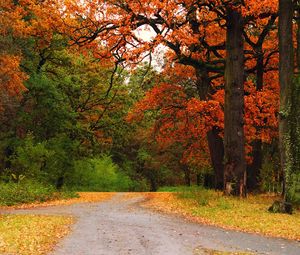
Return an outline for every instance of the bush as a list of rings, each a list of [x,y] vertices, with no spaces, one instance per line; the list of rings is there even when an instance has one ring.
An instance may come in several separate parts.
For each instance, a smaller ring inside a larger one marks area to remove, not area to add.
[[[44,202],[49,200],[58,199],[63,199],[77,196],[77,194],[68,191],[66,192],[59,192],[52,186],[47,184],[43,184],[35,181],[24,180],[17,183],[12,182],[4,183],[0,183],[0,205],[10,206],[19,204],[37,202]]]
[[[14,149],[14,154],[9,157],[9,160],[11,164],[10,169],[7,169],[6,174],[7,176],[11,176],[11,174],[15,174],[16,176],[23,175],[29,178],[33,178],[41,180],[41,179],[45,179],[45,175],[46,173],[41,170],[50,156],[51,157],[54,153],[46,148],[45,143],[35,143],[34,138],[31,134],[28,134],[24,140],[18,143],[18,144]]]
[[[120,168],[121,166],[122,172],[123,172],[128,176],[129,176],[133,183],[130,188],[130,191],[137,192],[143,192],[148,191],[150,190],[149,183],[148,183],[146,178],[144,177],[142,173],[137,171],[138,168],[137,161],[129,160],[127,159],[122,162]]]
[[[0,183],[0,205],[9,205],[7,206],[14,205],[24,203],[29,203],[37,201],[39,202],[43,202],[54,198],[55,194],[55,188],[51,186],[47,185],[43,185],[39,183],[30,181],[22,181],[18,183],[8,182],[10,183]]]
[[[36,138],[30,133],[22,140],[11,141],[9,147],[11,151],[11,155],[7,156],[2,160],[6,163],[1,167],[4,168],[0,173],[0,180],[9,181],[12,175],[21,176],[25,176],[29,179],[33,179],[39,182],[46,183],[56,184],[58,179],[63,177],[67,174],[71,174],[74,168],[74,161],[76,148],[78,147],[78,143],[69,138],[67,135],[62,134],[39,143]]]
[[[132,189],[134,184],[132,180],[124,173],[119,169],[117,165],[113,163],[112,159],[106,155],[101,156],[103,157],[77,161],[75,162],[74,171],[66,179],[66,184],[69,189],[79,191],[128,191]]]
[[[300,173],[296,174],[295,172],[293,175],[292,173],[290,179],[290,183],[291,181],[288,193],[288,197],[290,198],[290,202],[291,202],[295,205],[299,206],[300,204]]]

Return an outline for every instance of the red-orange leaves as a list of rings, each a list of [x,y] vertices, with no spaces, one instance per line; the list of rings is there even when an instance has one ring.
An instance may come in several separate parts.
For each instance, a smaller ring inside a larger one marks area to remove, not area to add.
[[[198,99],[194,98],[192,98],[188,103],[187,108],[188,114],[191,119],[199,120],[198,121],[199,125],[203,125],[203,130],[202,135],[209,131],[212,127],[216,126],[223,129],[224,115],[219,102],[215,100],[202,101]]]
[[[4,101],[8,100],[8,97],[19,95],[25,90],[23,83],[27,77],[20,67],[20,63],[22,59],[22,49],[18,47],[17,41],[20,39],[35,37],[35,41],[38,47],[43,47],[51,41],[54,27],[58,25],[61,15],[58,9],[59,2],[55,1],[19,0],[21,1],[4,0],[0,0],[0,35],[2,38],[0,44],[0,91],[1,95],[0,102],[0,106]]]
[[[28,77],[20,70],[19,66],[21,57],[12,55],[4,54],[0,54],[0,82],[1,90],[6,91],[8,95],[12,96],[20,94],[20,92],[25,90],[25,88],[23,84],[23,81]]]
[[[259,17],[260,14],[265,13],[277,13],[278,9],[278,0],[262,0],[258,1],[254,0],[245,0],[244,3],[245,3],[242,8],[243,15],[246,16],[254,16]]]
[[[146,93],[145,97],[135,105],[127,118],[131,121],[141,121],[147,112],[153,112],[151,116],[153,123],[152,131],[159,145],[163,148],[179,143],[183,146],[184,150],[182,161],[189,162],[195,164],[205,165],[209,163],[209,154],[206,139],[207,132],[213,128],[220,130],[220,135],[222,135],[224,127],[224,114],[223,110],[224,100],[224,90],[220,90],[213,95],[211,100],[202,101],[196,98],[188,98],[182,87],[165,83],[155,87]],[[261,91],[255,90],[255,84],[248,81],[245,85],[245,127],[247,161],[252,161],[251,154],[252,149],[251,144],[254,140],[260,139],[265,143],[270,143],[277,134],[278,92],[277,84],[270,85],[266,84],[265,88]]]
[[[156,113],[154,117],[153,130],[156,140],[161,148],[166,148],[175,144],[180,143],[184,149],[182,161],[196,164],[207,165],[209,162],[209,157],[206,140],[206,133],[214,126],[218,126],[223,127],[223,113],[219,102],[214,100],[204,101],[194,98],[189,100],[182,87],[176,86],[165,83],[155,87],[146,93],[145,97],[135,105],[132,111],[128,116],[128,120],[133,121],[141,121],[147,111],[151,111]]]
[[[164,114],[173,113],[174,109],[180,110],[186,103],[186,96],[181,87],[173,85],[167,83],[163,83],[158,86],[156,86],[152,89],[146,93],[145,97],[135,105],[131,112],[128,114],[127,119],[128,121],[135,120],[141,120],[143,116],[144,112],[151,110],[152,111],[156,110],[160,110]]]

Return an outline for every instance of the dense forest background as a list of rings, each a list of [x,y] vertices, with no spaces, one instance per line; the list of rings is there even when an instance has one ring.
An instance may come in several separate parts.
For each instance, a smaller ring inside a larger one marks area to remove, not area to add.
[[[7,196],[9,190],[32,192],[49,194],[55,189],[83,191],[157,191],[161,186],[198,185],[219,189],[238,195],[244,195],[248,192],[262,192],[287,193],[290,200],[297,201],[299,190],[299,97],[298,73],[300,57],[299,1],[282,1],[281,14],[278,10],[278,1],[157,1],[61,1],[15,0],[11,1],[0,1],[0,120],[0,172],[2,196]],[[284,72],[287,76],[285,82],[292,84],[282,100],[283,91],[279,81]],[[291,53],[291,68],[282,53],[280,66],[279,52]],[[282,152],[278,148],[286,148],[287,160],[282,161]],[[284,101],[284,108],[278,105]],[[277,15],[282,15],[281,22]]]

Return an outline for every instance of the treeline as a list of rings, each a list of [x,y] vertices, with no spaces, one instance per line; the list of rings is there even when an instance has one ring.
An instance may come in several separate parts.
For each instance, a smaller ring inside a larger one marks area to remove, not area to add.
[[[80,3],[73,1],[42,1],[26,0],[1,3],[1,45],[0,49],[2,64],[0,68],[2,89],[1,93],[2,145],[1,173],[6,181],[13,175],[45,180],[59,187],[65,185],[76,186],[77,181],[84,180],[81,174],[87,174],[90,180],[105,178],[105,167],[103,163],[108,161],[107,154],[117,166],[112,166],[115,180],[122,189],[136,190],[156,190],[159,186],[196,183],[223,190],[227,194],[245,196],[250,191],[262,191],[281,192],[287,201],[295,200],[299,189],[299,95],[298,91],[299,35],[299,2],[290,0],[270,1],[170,1],[91,1]],[[162,69],[158,72],[140,63],[145,59],[151,62],[162,45],[164,53]],[[141,36],[141,30],[151,31],[146,37]],[[91,184],[80,184],[86,187]]]

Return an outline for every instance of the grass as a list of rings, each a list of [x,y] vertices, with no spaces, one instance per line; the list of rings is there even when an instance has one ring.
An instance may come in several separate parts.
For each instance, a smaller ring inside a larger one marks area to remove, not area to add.
[[[182,215],[194,221],[222,227],[228,229],[238,230],[246,232],[257,233],[269,236],[287,238],[287,239],[300,240],[300,212],[296,211],[293,215],[281,214],[275,214],[268,212],[268,208],[273,202],[276,197],[260,195],[254,196],[250,195],[247,199],[243,199],[232,197],[225,197],[219,192],[193,187],[187,189],[179,188],[178,192],[169,192],[149,193],[145,195],[148,199],[144,206],[152,208],[163,212]]]
[[[73,221],[72,217],[54,216],[12,215],[6,215],[4,216],[0,216],[0,253],[9,254],[35,255],[46,254],[51,250],[57,242],[69,232],[69,228]]]
[[[23,209],[39,207],[55,206],[64,205],[69,205],[79,203],[86,203],[99,202],[103,201],[108,200],[116,193],[112,192],[78,192],[76,197],[71,198],[69,197],[64,198],[60,197],[59,197],[55,199],[43,202],[36,201],[36,202],[31,203],[27,203],[11,206],[0,206],[0,209]]]

